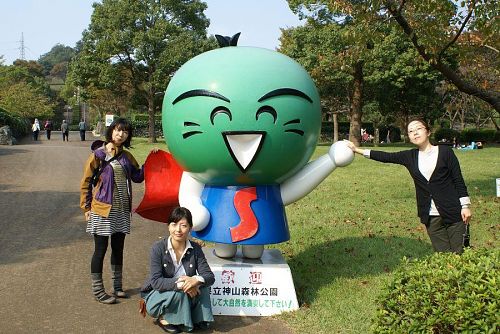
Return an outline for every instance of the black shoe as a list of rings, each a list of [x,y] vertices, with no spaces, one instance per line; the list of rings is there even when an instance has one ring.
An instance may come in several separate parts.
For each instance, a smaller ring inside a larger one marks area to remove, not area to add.
[[[173,333],[171,334],[181,333],[181,331],[178,327],[177,325],[170,324],[164,325],[157,319],[156,318],[155,322],[161,329],[167,333]]]
[[[194,324],[194,329],[205,330],[209,329],[210,327],[210,322],[205,321],[201,321],[201,322]]]

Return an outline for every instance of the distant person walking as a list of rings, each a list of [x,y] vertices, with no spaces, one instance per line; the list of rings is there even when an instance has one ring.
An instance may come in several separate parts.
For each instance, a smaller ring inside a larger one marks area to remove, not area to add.
[[[81,120],[79,124],[79,128],[81,141],[85,141],[86,125],[85,121],[83,120]]]
[[[37,118],[35,118],[34,123],[32,125],[32,133],[34,141],[38,141],[38,137],[40,130],[40,126],[39,122]]]
[[[69,141],[69,127],[66,121],[67,120],[63,120],[62,124],[61,125],[61,130],[63,138],[63,141]]]
[[[47,119],[45,122],[44,127],[46,134],[47,140],[50,140],[51,136],[51,132],[53,128],[53,126],[52,121],[51,121]]]

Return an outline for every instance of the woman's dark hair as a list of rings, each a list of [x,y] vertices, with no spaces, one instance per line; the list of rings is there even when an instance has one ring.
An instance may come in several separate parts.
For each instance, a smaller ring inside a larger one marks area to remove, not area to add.
[[[191,228],[193,227],[192,216],[190,210],[184,207],[176,207],[172,212],[169,217],[169,223],[176,223],[185,218],[190,227]]]
[[[122,145],[127,148],[130,148],[131,138],[132,140],[133,134],[132,127],[129,121],[123,118],[119,118],[115,120],[114,120],[107,129],[106,132],[106,142],[112,142],[112,135],[113,131],[115,128],[119,130],[126,131],[128,132],[128,136],[126,140]]]
[[[421,123],[428,132],[430,131],[430,127],[428,123],[423,119],[425,118],[419,117],[415,117],[411,119],[410,119],[408,123],[408,126],[411,123],[416,121]]]

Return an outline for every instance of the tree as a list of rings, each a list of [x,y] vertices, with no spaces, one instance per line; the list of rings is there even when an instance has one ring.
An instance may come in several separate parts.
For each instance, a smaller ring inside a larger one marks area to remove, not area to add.
[[[41,65],[34,61],[17,60],[10,66],[0,66],[0,87],[6,87],[13,84],[21,82],[27,83],[41,94],[47,95],[48,97],[52,96],[49,85],[48,85],[43,76],[43,69]]]
[[[432,124],[433,120],[442,116],[441,99],[435,88],[442,79],[440,73],[432,70],[429,64],[422,60],[403,35],[396,27],[391,27],[383,39],[374,45],[370,60],[366,66],[366,81],[369,87],[366,98],[376,100],[380,112],[383,117],[391,115],[397,120],[400,128],[406,129],[410,116],[418,115],[426,119]]]
[[[328,18],[323,15],[319,15],[314,18],[310,18],[304,26],[282,30],[281,43],[279,51],[295,59],[307,69],[315,81],[321,94],[324,105],[332,115],[334,123],[334,141],[338,139],[337,123],[337,115],[342,112],[349,111],[350,123],[349,138],[356,143],[360,143],[360,137],[363,99],[363,66],[369,50],[365,47],[360,48],[352,45],[349,41],[352,32],[349,22],[337,23],[332,16]]]
[[[197,54],[214,47],[216,42],[206,40],[206,29],[210,23],[203,13],[207,5],[199,0],[183,1],[159,0],[105,0],[94,4],[94,10],[88,30],[84,32],[81,47],[81,51],[75,61],[70,66],[71,78],[75,86],[88,87],[91,83],[96,87],[109,89],[127,81],[137,94],[147,101],[149,120],[149,140],[156,143],[154,117],[159,93],[165,89],[170,77],[183,63]]]
[[[27,71],[23,72],[25,79],[31,80],[36,77],[40,77],[43,78],[43,67],[37,62],[32,60],[28,61],[18,59],[14,61],[13,66],[15,67],[22,68],[26,70]]]
[[[52,95],[49,87],[43,76],[43,69],[40,64],[34,61],[16,60],[12,66],[0,66],[0,89],[1,103],[7,111],[28,117],[30,117],[35,114],[39,116],[45,115],[52,112],[53,105],[51,101]],[[44,104],[37,106],[37,103]]]
[[[61,67],[68,67],[66,66],[76,54],[75,49],[61,44],[56,44],[49,52],[44,54],[39,57],[38,62],[43,66],[45,75],[60,76],[58,77],[64,78],[66,73],[67,68],[61,74]],[[59,67],[56,71],[56,73],[51,74],[51,73],[57,65]],[[64,74],[64,76],[60,75]]]
[[[447,82],[442,82],[439,87],[439,91],[442,96],[446,110],[446,117],[449,119],[451,127],[455,129],[457,122],[460,129],[464,129],[467,124],[475,124],[476,128],[480,128],[491,121],[497,130],[500,128],[494,118],[500,115],[485,102],[472,96],[459,91],[457,87]],[[485,89],[500,91],[500,59],[498,56],[498,52],[487,47],[483,47],[469,49],[470,55],[460,63],[459,72],[475,84]],[[467,39],[475,36],[466,35]]]
[[[67,74],[68,68],[68,62],[62,62],[55,64],[52,68],[49,73],[49,76],[58,78],[65,79]]]
[[[38,118],[52,117],[53,115],[54,104],[50,101],[48,97],[42,94],[25,82],[20,82],[0,89],[0,106],[6,110],[11,114],[21,116],[25,118],[31,118],[40,117]]]
[[[335,0],[331,1],[301,0],[288,0],[292,9],[306,15],[324,16],[334,14],[340,17],[354,18],[353,23],[358,31],[361,38],[356,39],[359,45],[364,45],[364,40],[368,36],[373,36],[380,27],[395,22],[406,35],[419,55],[435,70],[439,72],[462,92],[481,99],[500,112],[500,94],[497,90],[481,86],[476,84],[460,73],[455,66],[447,61],[447,54],[456,53],[459,64],[470,56],[470,49],[483,46],[491,49],[498,53],[499,45],[498,5],[496,1],[488,0],[467,0],[461,1],[439,0],[401,1],[391,0]],[[464,33],[476,38],[464,38]]]

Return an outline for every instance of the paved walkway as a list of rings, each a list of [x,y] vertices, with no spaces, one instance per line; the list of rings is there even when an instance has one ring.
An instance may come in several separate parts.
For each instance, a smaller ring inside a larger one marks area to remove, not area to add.
[[[103,305],[95,301],[91,294],[89,271],[93,242],[90,236],[85,233],[85,223],[79,207],[79,185],[84,163],[90,152],[90,141],[80,142],[78,132],[70,132],[70,142],[63,142],[60,132],[54,131],[49,142],[42,132],[40,141],[34,142],[28,138],[20,141],[20,145],[0,147],[0,302],[0,333],[163,333],[149,318],[143,319],[138,312],[138,290],[148,272],[149,249],[153,242],[166,233],[164,225],[142,219],[137,215],[133,216],[132,232],[126,239],[124,266],[124,283],[132,297],[115,305]],[[213,328],[202,333],[264,333],[291,334],[282,322],[271,318],[217,316]],[[105,283],[110,287],[109,250],[105,262],[104,273]],[[142,199],[143,184],[134,187],[134,206]],[[87,139],[93,138],[91,133],[87,133]]]

